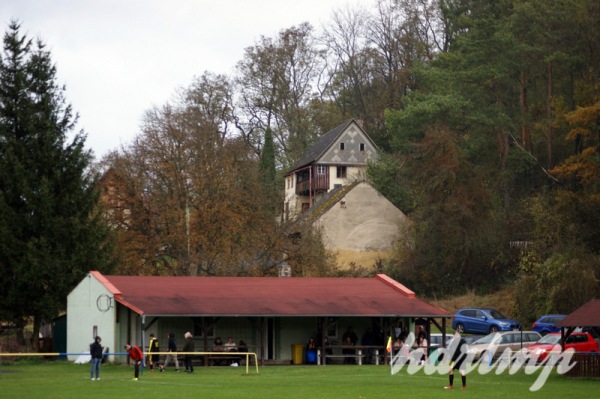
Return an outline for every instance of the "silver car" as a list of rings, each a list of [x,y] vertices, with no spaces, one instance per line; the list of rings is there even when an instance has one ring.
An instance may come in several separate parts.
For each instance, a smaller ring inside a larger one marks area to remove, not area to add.
[[[541,335],[537,332],[533,331],[511,331],[509,332],[498,332],[489,334],[473,342],[468,348],[468,354],[474,356],[474,360],[478,360],[483,356],[485,361],[498,359],[509,348],[511,353],[518,352],[523,348],[536,342],[541,339]]]

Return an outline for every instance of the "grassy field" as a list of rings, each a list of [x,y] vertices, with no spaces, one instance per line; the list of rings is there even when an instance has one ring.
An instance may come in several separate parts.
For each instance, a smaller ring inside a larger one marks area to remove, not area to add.
[[[139,381],[132,381],[133,368],[129,366],[106,364],[102,366],[100,381],[90,381],[89,376],[89,366],[58,361],[47,363],[26,362],[10,363],[3,362],[0,366],[0,398],[36,398],[53,399],[76,398],[80,399],[149,398],[229,398],[260,399],[329,398],[362,399],[399,397],[403,399],[454,398],[561,398],[574,397],[578,399],[597,398],[600,393],[600,380],[572,379],[553,373],[540,391],[529,392],[538,374],[528,375],[521,371],[513,375],[488,373],[484,375],[474,372],[468,375],[468,389],[447,391],[442,388],[448,382],[447,375],[427,375],[422,371],[412,375],[403,370],[391,376],[389,366],[269,366],[261,367],[257,376],[254,372],[246,376],[244,367],[197,367],[194,374],[176,373],[171,369],[162,373],[145,371]],[[457,374],[457,381],[460,386],[460,378]]]

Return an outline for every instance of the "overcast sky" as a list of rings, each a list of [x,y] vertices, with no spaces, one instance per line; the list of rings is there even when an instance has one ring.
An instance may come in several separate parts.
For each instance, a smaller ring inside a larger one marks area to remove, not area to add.
[[[329,20],[333,11],[347,4],[357,4],[348,0],[305,0],[301,1],[279,0],[0,0],[0,13],[3,36],[12,18],[22,22],[21,32],[32,38],[41,38],[48,46],[57,69],[58,83],[66,85],[66,97],[80,117],[78,127],[88,134],[87,147],[92,149],[98,159],[109,151],[128,144],[138,132],[141,119],[145,111],[155,105],[159,106],[170,100],[177,88],[187,87],[195,76],[199,76],[205,71],[229,75],[233,73],[235,64],[243,58],[245,48],[253,45],[260,36],[275,37],[279,31],[309,21],[318,31]]]

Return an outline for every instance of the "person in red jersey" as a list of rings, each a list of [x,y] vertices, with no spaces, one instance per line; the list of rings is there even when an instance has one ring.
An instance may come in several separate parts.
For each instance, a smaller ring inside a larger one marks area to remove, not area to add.
[[[139,377],[140,366],[144,356],[142,351],[139,347],[128,344],[124,347],[129,356],[134,363],[134,380],[137,381]]]

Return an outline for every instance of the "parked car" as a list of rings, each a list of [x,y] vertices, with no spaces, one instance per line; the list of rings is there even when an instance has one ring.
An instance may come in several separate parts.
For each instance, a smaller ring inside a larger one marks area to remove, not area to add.
[[[435,348],[441,346],[442,346],[442,334],[440,333],[431,333],[430,335],[430,339],[429,343],[431,348]],[[446,346],[448,346],[451,339],[452,339],[453,335],[451,334],[446,334]]]
[[[442,333],[431,333],[430,336],[430,346],[431,348],[442,346]],[[468,345],[473,342],[482,337],[481,335],[461,335]],[[449,346],[453,337],[453,333],[448,333],[450,334],[446,334],[446,347]]]
[[[558,355],[560,352],[560,347],[557,352],[555,349],[556,345],[560,345],[561,335],[560,333],[549,333],[543,337],[536,343],[525,348],[525,353],[527,357],[536,356],[539,361],[544,361],[550,354]],[[577,352],[598,352],[599,348],[598,344],[588,332],[574,332],[565,339],[565,350],[572,348]]]
[[[462,335],[462,337],[468,345],[472,344],[472,343],[481,338],[482,338],[482,335]]]
[[[455,331],[462,333],[481,333],[486,334],[501,331],[505,331],[520,330],[521,326],[518,321],[509,319],[496,310],[487,308],[465,308],[457,311],[453,318],[452,327]]]
[[[598,341],[600,337],[599,330],[600,332],[600,327],[578,327],[574,329],[574,332],[588,332],[598,343]]]
[[[436,334],[431,334],[430,338],[431,342],[430,345],[432,349],[430,356],[430,358],[436,359],[441,362],[446,352],[446,348],[450,347],[454,338],[453,334],[446,334],[446,345],[444,349],[441,344],[442,338],[442,334],[438,333],[434,333]],[[482,337],[481,335],[461,335],[461,337],[465,342],[468,345]]]
[[[536,321],[533,324],[532,330],[539,332],[543,336],[549,333],[554,332],[559,332],[561,327],[555,327],[555,324],[566,317],[566,315],[560,314],[550,314],[548,315],[543,315]]]
[[[501,356],[508,347],[513,352],[519,351],[526,347],[539,341],[542,337],[538,332],[532,331],[511,331],[509,332],[499,332],[491,333],[475,341],[468,346],[468,353],[474,355],[474,360],[478,360],[481,356],[486,356],[485,361],[489,361],[489,351],[493,349],[492,356],[492,360],[494,360]]]

